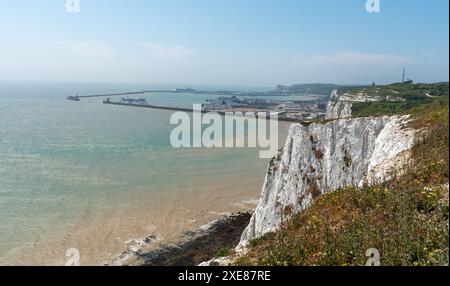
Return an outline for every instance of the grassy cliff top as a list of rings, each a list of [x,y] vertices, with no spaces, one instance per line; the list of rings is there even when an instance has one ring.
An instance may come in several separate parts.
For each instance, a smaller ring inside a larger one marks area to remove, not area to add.
[[[449,95],[449,82],[444,83],[424,84],[410,84],[412,85],[398,83],[384,86],[376,86],[366,87],[348,92],[348,96],[363,94],[372,97],[376,96],[386,99],[376,102],[364,102],[354,103],[352,107],[352,114],[357,117],[364,116],[376,116],[385,115],[402,114],[414,112],[415,109],[440,104],[448,105]],[[395,99],[391,101],[387,99]]]
[[[350,95],[354,94],[363,93],[369,96],[386,96],[401,97],[406,99],[409,97],[420,97],[425,98],[431,96],[449,96],[449,82],[442,82],[440,83],[424,84],[423,83],[411,84],[396,83],[387,85],[373,86],[368,86],[352,90],[348,92]]]

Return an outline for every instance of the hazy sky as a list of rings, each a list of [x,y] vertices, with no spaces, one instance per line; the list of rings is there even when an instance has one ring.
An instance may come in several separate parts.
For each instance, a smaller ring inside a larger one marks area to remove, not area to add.
[[[366,0],[134,0],[80,0],[80,13],[68,13],[65,8],[66,0],[0,0],[0,80],[67,81],[101,81],[144,82],[158,84],[271,85],[312,82],[357,83],[386,83],[400,80],[403,67],[407,68],[409,76],[420,82],[448,81],[449,59],[449,0],[381,0],[381,13],[366,13]]]

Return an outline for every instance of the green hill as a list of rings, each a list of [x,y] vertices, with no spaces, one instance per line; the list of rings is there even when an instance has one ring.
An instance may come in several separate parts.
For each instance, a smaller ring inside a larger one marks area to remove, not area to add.
[[[400,102],[392,102],[387,100],[378,102],[362,103],[354,103],[352,109],[352,115],[357,117],[360,116],[385,115],[402,114],[408,113],[412,110],[421,106],[425,106],[441,104],[448,105],[449,95],[449,83],[423,84],[416,84],[408,85],[400,83],[383,86],[379,86],[367,87],[350,92],[350,94],[362,93],[371,96],[378,96],[389,97],[404,100]]]

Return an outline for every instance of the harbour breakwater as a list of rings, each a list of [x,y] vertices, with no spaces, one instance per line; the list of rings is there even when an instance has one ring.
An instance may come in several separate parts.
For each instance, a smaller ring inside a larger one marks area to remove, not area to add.
[[[69,96],[65,99],[73,101],[79,101],[80,99],[87,98],[105,97],[120,96],[125,96],[142,94],[149,93],[170,93],[174,91],[166,90],[144,90],[142,91],[136,91],[117,93],[98,94],[82,95]]]
[[[137,104],[120,102],[116,102],[108,100],[106,100],[102,103],[112,105],[144,108],[162,110],[174,111],[178,111],[192,113],[194,112],[194,109],[178,107],[161,106],[146,104]],[[262,113],[254,112],[249,112],[248,114],[256,115],[256,118],[260,118],[262,115],[265,119],[269,120],[273,119],[270,113],[266,112],[260,112]],[[296,119],[281,116],[277,116],[275,120],[286,122],[294,122],[299,123],[300,121]],[[222,111],[214,111],[213,113],[224,116],[230,112]],[[212,112],[204,110],[199,111],[204,114],[208,113],[212,113]],[[247,113],[243,113],[244,117]]]

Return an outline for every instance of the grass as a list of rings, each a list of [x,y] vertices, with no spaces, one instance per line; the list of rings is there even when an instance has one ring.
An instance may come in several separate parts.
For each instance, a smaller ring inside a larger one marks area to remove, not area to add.
[[[424,84],[420,84],[422,83],[408,85],[408,84],[395,83],[393,84],[378,86],[368,86],[348,91],[351,94],[363,93],[369,96],[381,96],[385,97],[387,96],[407,98],[413,99],[417,99],[421,98],[428,97],[427,94],[431,96],[442,97],[449,97],[449,82],[440,82],[442,83]]]
[[[352,115],[356,117],[374,116],[400,114],[410,113],[415,109],[425,106],[433,105],[437,102],[448,102],[449,92],[449,83],[436,83],[434,84],[416,84],[412,85],[398,84],[394,84],[383,86],[366,87],[353,92],[351,93],[356,93],[360,92],[370,96],[389,96],[397,98],[401,98],[405,101],[399,102],[382,101],[376,102],[364,102],[354,103],[352,107]]]
[[[230,256],[232,253],[233,252],[231,248],[223,248],[221,249],[216,253],[215,258],[218,258]]]
[[[447,184],[449,179],[449,147],[448,138],[449,134],[448,99],[446,101],[435,101],[430,104],[416,107],[411,110],[415,120],[410,124],[415,128],[427,128],[411,151],[412,162],[406,166],[402,175],[373,186],[366,186],[360,189],[347,188],[324,194],[315,199],[311,207],[300,214],[294,216],[277,230],[251,242],[247,254],[236,259],[235,265],[301,266],[306,265],[333,266],[365,265],[367,260],[366,251],[371,248],[376,248],[381,253],[381,266],[418,266],[449,265],[449,197]]]

